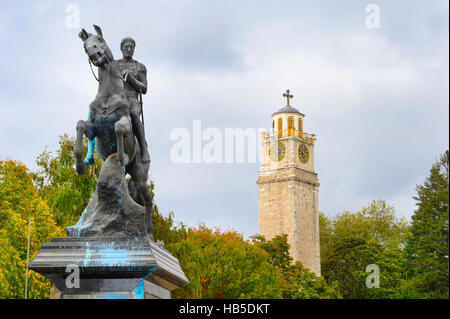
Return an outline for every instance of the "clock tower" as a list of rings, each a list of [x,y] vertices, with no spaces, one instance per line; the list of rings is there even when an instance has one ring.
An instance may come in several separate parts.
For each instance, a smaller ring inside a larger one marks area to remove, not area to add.
[[[319,228],[318,193],[319,184],[318,177],[314,170],[314,151],[315,135],[304,132],[303,127],[304,115],[290,105],[290,101],[293,97],[288,89],[283,95],[287,101],[287,105],[272,115],[272,131],[262,134],[262,151],[261,158],[262,162],[257,181],[259,198],[258,203],[258,233],[269,240],[278,235],[287,234],[290,247],[290,254],[294,261],[300,261],[303,266],[320,276],[320,251]]]

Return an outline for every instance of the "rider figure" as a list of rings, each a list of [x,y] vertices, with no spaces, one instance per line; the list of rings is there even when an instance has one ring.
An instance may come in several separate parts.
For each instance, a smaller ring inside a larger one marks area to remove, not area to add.
[[[125,94],[130,105],[130,117],[131,117],[133,133],[137,138],[141,150],[142,162],[150,162],[150,158],[145,137],[144,128],[143,124],[140,120],[140,116],[142,112],[142,106],[139,100],[138,101],[139,94],[146,94],[147,90],[147,71],[145,66],[132,58],[134,53],[135,45],[134,39],[127,37],[121,41],[121,50],[124,57],[116,62],[122,75],[125,80],[124,81]]]

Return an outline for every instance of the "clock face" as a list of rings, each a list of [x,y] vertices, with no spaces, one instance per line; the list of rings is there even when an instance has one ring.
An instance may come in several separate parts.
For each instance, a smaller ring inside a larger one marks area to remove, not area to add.
[[[270,158],[274,161],[280,161],[284,158],[286,153],[286,149],[285,145],[281,142],[277,142],[279,143],[274,143],[270,146],[269,150],[269,154]]]
[[[309,151],[306,145],[302,144],[301,144],[298,149],[298,156],[301,162],[306,164],[309,158]]]

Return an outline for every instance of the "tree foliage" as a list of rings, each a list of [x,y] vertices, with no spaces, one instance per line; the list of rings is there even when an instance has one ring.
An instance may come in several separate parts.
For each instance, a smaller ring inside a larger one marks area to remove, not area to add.
[[[182,268],[191,284],[174,291],[173,297],[178,298],[273,298],[281,298],[281,282],[277,272],[267,261],[268,255],[264,250],[243,239],[241,235],[233,231],[222,232],[218,229],[212,230],[204,226],[189,229],[186,238],[178,242],[167,245],[167,249],[175,255],[179,260]]]
[[[177,257],[191,284],[172,292],[174,298],[413,298],[449,298],[448,271],[449,160],[447,151],[432,167],[424,184],[417,186],[417,207],[410,226],[404,219],[396,217],[394,209],[382,200],[374,201],[356,213],[345,211],[331,219],[320,213],[320,241],[322,278],[302,267],[300,262],[292,263],[286,235],[277,236],[271,240],[266,240],[257,234],[247,241],[235,231],[224,232],[204,226],[188,227],[182,223],[175,223],[173,211],[164,217],[155,203],[152,209],[155,239],[163,241],[167,250]],[[38,171],[33,174],[21,163],[10,160],[0,162],[0,298],[23,298],[25,286],[28,221],[31,220],[30,260],[35,256],[44,242],[55,237],[63,237],[65,227],[76,223],[94,191],[102,162],[96,153],[95,164],[89,167],[86,175],[78,176],[75,171],[73,154],[75,139],[64,135],[59,138],[59,149],[53,154],[45,150],[37,157]],[[50,290],[50,281],[29,270],[28,289],[28,298],[47,298]],[[380,288],[368,289],[365,284],[368,274],[365,267],[375,263],[380,269]],[[155,185],[151,182],[149,186],[153,194]]]
[[[409,276],[413,278],[415,288],[424,296],[430,298],[449,298],[449,151],[447,150],[432,166],[430,173],[423,184],[416,187],[417,194],[414,198],[417,202],[417,209],[412,217],[411,235],[407,242],[406,253],[408,272]]]
[[[382,245],[373,241],[368,241],[362,238],[349,237],[343,239],[337,243],[333,252],[324,263],[322,271],[329,281],[337,281],[344,298],[360,299],[379,298],[392,298],[401,284],[402,276],[402,253],[400,249],[394,249]],[[380,279],[380,287],[369,289],[366,285],[366,279],[369,274],[366,270],[366,267],[374,264],[379,267]]]
[[[77,222],[82,212],[87,205],[92,194],[96,187],[96,181],[98,177],[101,166],[101,160],[96,152],[94,154],[94,164],[88,166],[87,173],[81,176],[77,175],[74,168],[75,162],[74,155],[75,139],[65,134],[59,137],[59,148],[55,155],[45,149],[37,158],[38,171],[34,175],[34,180],[40,195],[47,203],[55,217],[58,225],[64,228]],[[87,145],[87,139],[84,139],[83,147],[86,153]]]
[[[12,160],[0,161],[0,279],[0,298],[24,298],[26,275],[26,266],[28,235],[28,221],[30,221],[30,260],[35,257],[43,243],[54,237],[61,237],[63,233],[61,228],[57,226],[54,217],[47,205],[38,194],[32,181],[32,176],[23,164]],[[44,298],[48,296],[51,282],[35,272],[29,271],[28,288],[28,298]]]
[[[268,242],[263,236],[259,235],[252,236],[253,243],[260,247],[268,253],[268,262],[278,271],[281,278],[282,288],[282,297],[285,299],[338,299],[342,298],[340,294],[337,282],[333,282],[329,286],[323,277],[317,277],[314,273],[303,267],[300,262],[292,263],[293,259],[289,254],[289,245],[287,241],[287,234],[283,234],[275,237]]]
[[[346,211],[330,219],[322,214],[320,218],[321,240],[321,259],[322,273],[328,282],[338,282],[343,298],[394,298],[398,288],[402,285],[404,275],[402,266],[404,262],[402,251],[407,239],[409,228],[408,224],[404,219],[400,219],[395,216],[395,210],[384,201],[380,200],[372,202],[366,207],[355,213]],[[380,270],[380,288],[374,288],[370,289],[366,287],[365,280],[368,275],[365,268],[371,264],[377,264]]]

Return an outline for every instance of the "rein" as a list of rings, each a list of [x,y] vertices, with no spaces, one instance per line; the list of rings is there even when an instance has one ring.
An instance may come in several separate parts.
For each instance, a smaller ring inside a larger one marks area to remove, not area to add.
[[[88,60],[90,67],[90,68],[94,77],[97,81],[98,83],[99,81],[99,80],[97,76],[95,75],[92,65],[91,61],[88,56]]]
[[[99,82],[99,78],[96,76],[92,66],[92,63],[89,57],[88,56],[88,60],[90,67],[91,71],[95,79]],[[114,76],[115,75],[120,78],[123,82],[126,82],[126,79],[119,73],[115,72]],[[112,65],[112,64],[107,55],[106,53],[105,56],[109,64]]]

